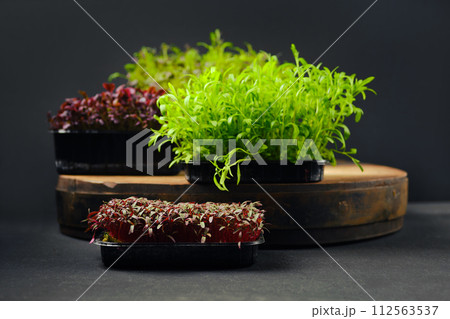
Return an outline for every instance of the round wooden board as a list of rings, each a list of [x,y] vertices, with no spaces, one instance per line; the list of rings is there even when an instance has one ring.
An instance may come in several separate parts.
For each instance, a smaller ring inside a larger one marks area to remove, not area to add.
[[[407,204],[408,180],[406,172],[395,168],[370,164],[363,164],[364,172],[352,164],[341,164],[337,166],[325,166],[324,180],[318,183],[288,184],[255,184],[229,185],[229,192],[222,192],[212,185],[189,184],[183,175],[171,176],[106,176],[60,175],[56,189],[58,217],[62,233],[81,238],[90,238],[90,234],[84,232],[87,226],[80,221],[85,219],[89,209],[96,210],[105,201],[115,198],[124,198],[130,196],[140,196],[152,199],[175,200],[185,201],[204,202],[208,201],[223,202],[241,202],[247,200],[263,202],[269,231],[265,235],[268,245],[309,245],[314,243],[292,219],[293,218],[318,241],[323,244],[344,242],[381,236],[399,230],[402,226]]]

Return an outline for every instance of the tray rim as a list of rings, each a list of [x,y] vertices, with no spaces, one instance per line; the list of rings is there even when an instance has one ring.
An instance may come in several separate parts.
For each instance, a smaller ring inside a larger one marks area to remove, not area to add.
[[[160,247],[229,247],[238,246],[238,242],[229,242],[225,243],[215,242],[204,243],[194,242],[183,242],[169,243],[165,242],[157,243],[151,243],[139,242],[133,243],[111,242],[103,241],[97,238],[96,238],[93,243],[101,247],[127,248],[131,246],[137,248]],[[241,242],[241,247],[250,246],[260,245],[266,242],[262,233],[257,240],[248,242]]]

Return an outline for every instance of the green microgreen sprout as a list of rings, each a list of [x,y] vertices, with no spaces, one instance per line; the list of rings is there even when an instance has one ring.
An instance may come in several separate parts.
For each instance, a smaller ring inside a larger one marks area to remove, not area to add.
[[[162,116],[156,118],[162,126],[151,138],[149,144],[154,144],[161,136],[167,136],[172,144],[175,156],[171,164],[182,162],[188,163],[192,161],[194,156],[194,139],[219,139],[223,141],[224,153],[211,161],[217,170],[213,180],[220,190],[227,190],[226,181],[232,175],[231,166],[238,165],[250,155],[245,144],[249,142],[253,145],[260,139],[289,139],[298,141],[297,146],[289,147],[286,155],[289,162],[294,163],[299,157],[302,146],[307,140],[313,140],[322,158],[336,165],[335,154],[341,154],[346,156],[362,169],[357,159],[352,156],[357,153],[355,148],[348,148],[346,141],[350,135],[350,130],[344,123],[345,119],[353,115],[356,122],[360,121],[364,110],[354,103],[359,95],[365,100],[367,91],[376,93],[366,86],[375,78],[358,79],[354,76],[319,65],[308,64],[300,55],[293,44],[291,48],[296,63],[280,63],[276,56],[269,56],[265,63],[254,62],[238,73],[231,69],[223,70],[213,66],[198,74],[191,74],[188,82],[183,87],[176,87],[169,83],[169,93],[161,97],[158,101]],[[275,161],[280,160],[279,146],[264,145],[257,151],[263,159]],[[199,151],[203,161],[209,154],[215,154],[215,146],[202,146]],[[230,149],[227,146],[230,139],[236,139],[236,146]],[[240,173],[237,169],[238,183]]]
[[[229,70],[234,73],[238,73],[255,61],[262,63],[267,59],[268,54],[262,51],[256,52],[249,43],[246,49],[239,48],[230,42],[225,42],[221,37],[220,30],[210,33],[210,44],[204,43],[199,43],[197,47],[187,47],[184,51],[176,46],[163,43],[160,50],[148,47],[144,47],[138,52],[134,54],[137,63],[125,64],[126,75],[118,72],[114,73],[109,77],[109,81],[119,78],[124,78],[128,80],[128,84],[140,88],[146,88],[159,85],[163,88],[167,90],[169,81],[175,87],[180,87],[187,83],[189,79],[189,75],[199,75],[208,68],[213,66],[222,71]]]

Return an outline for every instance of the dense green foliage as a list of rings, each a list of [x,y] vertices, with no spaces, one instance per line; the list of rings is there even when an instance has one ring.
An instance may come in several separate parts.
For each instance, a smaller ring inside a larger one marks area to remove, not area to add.
[[[323,159],[335,164],[335,153],[347,155],[358,165],[358,161],[353,156],[357,149],[347,147],[346,141],[351,133],[343,121],[354,114],[357,123],[364,111],[353,103],[359,94],[365,100],[367,91],[373,91],[366,86],[374,77],[358,80],[355,76],[329,69],[320,65],[316,66],[308,63],[300,57],[296,49],[292,46],[295,62],[281,64],[275,56],[270,56],[266,63],[254,63],[241,72],[223,71],[213,67],[198,76],[192,76],[185,87],[177,88],[170,86],[170,92],[157,100],[162,114],[158,119],[162,125],[149,143],[155,143],[160,136],[167,136],[174,145],[175,156],[173,163],[182,161],[186,162],[193,161],[193,139],[224,139],[225,156],[215,159],[216,171],[215,182],[220,189],[226,190],[225,183],[231,173],[231,166],[238,164],[249,154],[242,139],[248,139],[253,145],[260,139],[295,139],[299,144],[288,148],[287,158],[289,162],[296,162],[305,139],[313,139]],[[279,146],[266,145],[257,152],[266,160],[280,160]],[[215,151],[215,147],[202,146],[201,151],[201,158]],[[228,139],[237,139],[237,148],[227,149]],[[237,155],[237,162],[231,161],[233,153]]]
[[[221,37],[220,31],[218,30],[210,34],[210,44],[203,43],[199,43],[197,48],[188,48],[184,51],[177,47],[162,43],[160,51],[154,48],[144,47],[138,52],[134,54],[138,64],[134,63],[125,65],[126,75],[118,73],[113,73],[109,79],[110,81],[119,77],[127,78],[130,86],[131,85],[141,88],[160,85],[167,90],[169,81],[175,87],[180,87],[187,83],[189,74],[199,75],[206,69],[210,67],[215,66],[217,70],[223,71],[228,70],[233,73],[238,73],[248,66],[254,61],[264,62],[267,58],[268,54],[264,52],[256,52],[249,44],[245,50],[235,46],[229,42],[224,42]],[[158,83],[156,84],[153,79]]]

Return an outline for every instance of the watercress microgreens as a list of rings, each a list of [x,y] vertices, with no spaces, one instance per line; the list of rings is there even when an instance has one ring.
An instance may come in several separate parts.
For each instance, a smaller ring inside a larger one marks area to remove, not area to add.
[[[193,160],[193,140],[198,139],[223,139],[224,155],[212,161],[216,167],[214,181],[219,189],[226,190],[226,180],[230,178],[232,165],[238,165],[248,155],[243,140],[247,138],[253,145],[260,139],[297,139],[298,147],[289,147],[287,157],[289,162],[295,163],[304,142],[308,139],[313,140],[323,159],[336,164],[335,154],[344,154],[360,167],[359,161],[352,156],[357,153],[355,148],[348,148],[346,141],[350,134],[349,128],[344,124],[344,120],[353,115],[358,123],[364,111],[353,103],[359,95],[365,100],[367,91],[375,92],[366,86],[375,78],[357,79],[355,75],[351,75],[319,65],[308,64],[300,55],[293,44],[291,48],[296,63],[280,63],[276,56],[269,56],[265,63],[253,63],[241,72],[220,69],[212,67],[197,75],[190,75],[190,81],[180,88],[169,84],[170,92],[157,100],[163,116],[156,117],[161,124],[161,128],[156,130],[149,143],[154,145],[161,136],[167,136],[172,143],[175,156],[171,164],[183,161],[187,163]],[[264,160],[280,160],[279,146],[264,145],[257,151]],[[215,154],[215,147],[202,146],[200,152],[203,159],[210,154]],[[235,149],[227,149],[229,139],[236,139],[237,143]],[[237,162],[230,160],[235,153]]]
[[[267,59],[268,54],[262,51],[257,52],[248,44],[246,50],[235,46],[229,42],[224,42],[218,29],[210,34],[210,44],[204,43],[199,43],[197,47],[188,47],[184,51],[174,45],[162,44],[160,51],[154,48],[144,47],[138,52],[134,53],[137,63],[125,64],[126,75],[118,72],[114,73],[109,77],[109,81],[119,78],[124,78],[128,80],[128,84],[136,87],[143,88],[160,85],[167,90],[169,81],[175,87],[179,87],[185,84],[189,79],[188,74],[198,75],[208,68],[213,66],[222,71],[229,70],[234,73],[239,72],[256,60],[262,63]]]

